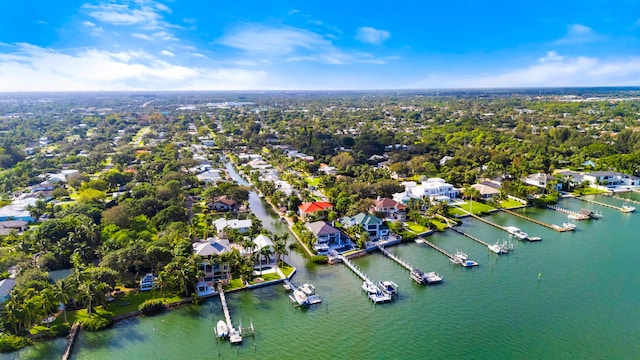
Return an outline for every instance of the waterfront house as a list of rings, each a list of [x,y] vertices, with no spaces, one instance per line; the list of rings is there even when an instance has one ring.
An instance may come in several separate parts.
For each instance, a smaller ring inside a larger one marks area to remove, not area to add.
[[[316,238],[316,242],[313,246],[319,255],[327,255],[331,248],[340,248],[351,244],[347,236],[343,234],[340,230],[336,228],[324,221],[318,221],[310,223],[306,223],[305,226]]]
[[[249,219],[242,220],[234,219],[229,219],[219,218],[221,219],[214,220],[213,224],[216,228],[218,234],[222,234],[224,232],[225,228],[234,229],[241,233],[248,233],[250,230],[253,222]]]
[[[404,221],[406,218],[407,206],[401,203],[390,198],[377,198],[369,212],[384,214],[385,218],[394,219]]]
[[[155,278],[153,274],[154,273],[147,273],[140,281],[140,291],[148,291],[153,289],[155,282]]]
[[[30,206],[35,206],[37,199],[35,198],[26,198],[22,199],[16,199],[9,205],[0,208],[0,222],[12,220],[21,220],[30,223],[35,220],[27,209]]]
[[[15,286],[16,284],[16,280],[12,278],[8,278],[10,279],[5,279],[0,281],[0,304],[4,302],[8,299],[11,292]]]
[[[544,173],[538,172],[540,173],[532,174],[523,179],[524,183],[538,187],[543,189],[547,189],[546,188],[548,184],[555,180],[554,176]],[[561,190],[562,184],[558,183],[554,186],[554,190],[558,191]]]
[[[492,198],[500,194],[500,190],[498,188],[482,183],[478,184],[474,184],[469,187],[476,189],[480,194],[482,199],[487,200]]]
[[[353,226],[361,226],[364,230],[368,232],[369,236],[369,241],[376,241],[389,235],[389,230],[382,220],[371,214],[360,213],[351,217],[345,217],[340,219],[340,223],[346,228],[349,228]]]
[[[299,205],[299,215],[301,219],[305,219],[314,214],[325,212],[329,210],[333,209],[333,204],[326,202],[307,202]]]
[[[459,190],[453,187],[453,185],[446,183],[444,179],[438,178],[428,178],[427,180],[422,181],[420,185],[413,181],[403,182],[401,184],[406,187],[404,192],[394,194],[393,199],[404,204],[406,204],[411,198],[420,199],[424,199],[428,198],[432,201],[450,201],[450,199],[457,198],[459,194]]]
[[[265,248],[269,249],[270,255],[266,260],[264,256],[258,256],[259,260],[257,265],[263,265],[272,264],[275,262],[275,258],[273,255],[275,249],[272,240],[268,237],[262,234],[260,234],[253,239],[254,246],[253,249],[253,254],[257,255],[262,253],[262,249]]]
[[[585,173],[582,180],[589,181],[592,187],[597,187],[600,185],[606,186],[612,188],[622,186],[640,186],[640,178],[635,176],[617,172],[609,171],[600,171],[596,172]]]
[[[218,212],[233,212],[238,210],[240,204],[224,195],[218,198],[212,203],[208,205],[209,210],[214,210]]]
[[[205,241],[200,241],[193,244],[194,253],[202,258],[199,268],[203,274],[196,285],[196,291],[199,296],[214,293],[216,282],[228,283],[231,279],[231,267],[228,262],[216,261],[212,261],[209,259],[231,252],[232,250],[229,240],[223,239],[210,238]]]
[[[216,169],[210,169],[212,170],[207,170],[196,175],[196,178],[200,181],[202,181],[208,183],[215,183],[219,182],[223,180],[221,173],[221,171]]]

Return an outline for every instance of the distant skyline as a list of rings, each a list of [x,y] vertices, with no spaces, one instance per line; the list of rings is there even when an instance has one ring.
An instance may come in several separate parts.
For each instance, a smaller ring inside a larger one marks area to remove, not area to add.
[[[293,1],[134,0],[78,1],[21,0],[0,2],[0,91],[245,90],[325,90],[605,86],[640,86],[640,2],[631,0],[539,1],[535,2],[477,1],[430,2],[326,1],[319,2]]]

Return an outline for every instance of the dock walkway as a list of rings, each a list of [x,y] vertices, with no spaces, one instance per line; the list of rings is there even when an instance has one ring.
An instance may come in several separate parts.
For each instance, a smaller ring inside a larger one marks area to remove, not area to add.
[[[448,228],[458,233],[459,234],[469,238],[485,246],[489,247],[490,244],[478,238],[463,231],[459,229],[454,227],[452,227]]]
[[[425,280],[421,274],[425,274],[421,270],[413,266],[400,257],[394,253],[389,251],[381,245],[379,243],[377,246],[381,253],[396,262],[403,267],[407,269],[410,273],[410,277],[415,281],[419,283],[424,283]],[[418,274],[418,276],[412,276]]]
[[[579,199],[586,202],[595,204],[606,207],[610,208],[615,209],[622,212],[629,212],[629,211],[622,207],[620,207],[604,203],[593,200],[585,199],[581,197],[576,197],[574,198]]]
[[[530,221],[534,223],[554,230],[559,232],[563,232],[570,231],[568,230],[570,229],[559,226],[554,226],[532,218],[526,216],[512,211],[507,209],[502,209],[502,211],[507,213],[521,218]]]
[[[626,202],[634,203],[635,204],[639,204],[640,206],[640,201],[638,201],[634,199],[628,198],[624,198],[614,194],[610,195],[606,195],[606,196]]]
[[[432,248],[446,256],[453,262],[456,262],[457,260],[454,255],[451,254],[447,252],[441,248],[434,244],[428,241],[429,240],[422,239],[422,243],[423,242]]]
[[[573,215],[575,218],[575,220],[585,220],[590,219],[590,216],[582,214],[579,213],[568,209],[553,205],[547,205],[547,208],[550,209],[569,215]]]
[[[218,284],[218,291],[225,318],[226,323],[229,334],[229,339],[231,343],[242,343],[242,334],[233,327],[226,299],[224,292],[222,288],[222,284]]]
[[[359,277],[365,282],[368,283],[373,284],[378,290],[376,294],[369,294],[369,299],[375,303],[380,303],[389,302],[393,300],[391,296],[383,292],[378,285],[371,280],[367,275],[348,259],[342,255],[337,255],[336,258],[340,260]]]

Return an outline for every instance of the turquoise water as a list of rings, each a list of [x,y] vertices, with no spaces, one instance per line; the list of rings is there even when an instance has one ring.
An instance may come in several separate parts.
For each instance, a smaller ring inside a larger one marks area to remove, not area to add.
[[[640,274],[634,267],[640,263],[640,246],[636,232],[639,214],[623,214],[615,210],[573,199],[561,200],[560,206],[574,210],[589,208],[603,213],[603,219],[577,222],[577,232],[560,233],[505,213],[492,214],[488,219],[499,224],[518,226],[533,236],[541,236],[543,241],[535,243],[514,241],[516,249],[509,255],[497,256],[470,239],[449,231],[432,235],[428,239],[450,252],[461,250],[480,263],[479,268],[467,269],[452,265],[446,257],[424,245],[412,243],[395,246],[390,249],[421,270],[439,272],[445,279],[442,285],[426,287],[413,283],[405,269],[377,253],[353,261],[375,280],[390,279],[400,285],[400,297],[393,304],[373,305],[360,289],[361,281],[343,265],[319,266],[309,264],[295,252],[286,259],[299,268],[293,279],[295,283],[312,282],[324,303],[306,310],[291,306],[285,290],[280,285],[227,294],[233,320],[245,324],[252,320],[256,330],[255,338],[247,338],[240,348],[215,340],[212,326],[223,316],[218,298],[209,299],[201,306],[186,306],[155,317],[123,321],[108,330],[95,333],[81,332],[74,350],[74,359],[157,359],[262,358],[321,358],[342,359],[365,358],[418,358],[521,359],[640,358]],[[59,358],[65,342],[58,340],[0,358],[32,359]],[[465,219],[461,229],[491,243],[508,238],[508,233],[472,219]],[[249,203],[268,229],[280,232],[287,231],[270,210],[262,207],[259,199],[253,193]],[[527,208],[519,211],[531,217],[550,223],[561,224],[567,216],[554,211]],[[621,205],[621,200],[597,197],[598,201]]]

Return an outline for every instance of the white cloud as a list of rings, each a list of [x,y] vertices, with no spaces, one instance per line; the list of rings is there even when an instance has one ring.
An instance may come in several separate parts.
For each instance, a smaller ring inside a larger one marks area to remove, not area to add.
[[[171,56],[171,57],[175,56],[175,54],[167,50],[163,50],[162,49],[161,54],[167,56]]]
[[[176,39],[173,34],[171,34],[166,31],[162,30],[151,35],[154,37],[162,40],[169,41],[177,41],[177,37]]]
[[[164,5],[158,2],[150,0],[120,0],[118,1],[101,2],[98,4],[85,4],[81,7],[89,16],[100,22],[120,26],[139,26],[146,30],[164,30],[170,27],[180,27],[172,24],[165,21],[163,13],[171,13],[171,9]]]
[[[96,25],[96,24],[90,21],[84,21],[82,24],[87,27],[95,27]]]
[[[261,26],[249,26],[225,35],[216,41],[217,43],[244,51],[248,53],[269,57],[281,57],[288,61],[312,61],[333,64],[342,64],[360,62],[369,62],[384,63],[381,59],[376,60],[371,55],[341,50],[337,47],[327,38],[317,33],[304,29],[288,27],[272,28]]]
[[[118,91],[131,90],[235,90],[265,88],[267,74],[263,71],[250,71],[242,69],[223,67],[210,68],[202,67],[192,67],[171,63],[144,52],[125,51],[121,52],[112,52],[95,49],[88,49],[73,53],[64,53],[28,44],[16,44],[13,53],[4,53],[0,54],[0,91],[87,91],[110,90]]]
[[[199,53],[192,53],[191,56],[199,58],[207,58],[207,56],[203,54]]]
[[[560,39],[555,41],[554,44],[563,45],[578,44],[594,42],[604,39],[604,36],[597,33],[591,28],[587,26],[580,24],[570,24],[568,28],[566,35]]]
[[[139,33],[133,33],[132,35],[133,37],[145,40],[150,41],[153,39],[147,35]]]
[[[389,39],[391,35],[389,31],[376,29],[372,27],[360,27],[357,31],[355,38],[356,39],[364,43],[372,44],[376,45],[380,44]]]
[[[507,87],[553,87],[576,86],[622,86],[637,85],[640,81],[640,58],[634,57],[609,59],[580,56],[576,57],[562,57],[555,54],[553,61],[542,61],[524,68],[508,70],[501,73],[467,77],[461,76],[455,77],[440,75],[435,75],[422,82],[418,87],[445,88],[484,88]]]
[[[547,62],[562,61],[564,57],[559,55],[556,51],[548,51],[546,55],[538,60],[540,62],[544,63]]]

